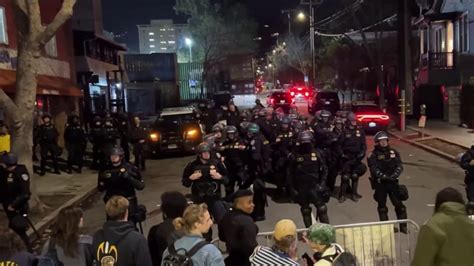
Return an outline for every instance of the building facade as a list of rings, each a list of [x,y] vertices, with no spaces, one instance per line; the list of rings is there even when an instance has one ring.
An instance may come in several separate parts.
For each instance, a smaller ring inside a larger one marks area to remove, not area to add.
[[[434,118],[440,118],[454,124],[464,123],[470,126],[474,126],[474,72],[474,27],[471,23],[474,15],[474,2],[458,0],[438,0],[433,2],[432,8],[417,20],[420,36],[420,58],[415,93],[415,107],[426,103],[428,115]]]
[[[182,36],[185,25],[181,24],[174,24],[172,20],[151,20],[150,24],[144,25],[138,25],[139,42],[140,52],[141,54],[162,53],[177,53]]]
[[[36,102],[39,113],[48,113],[52,115],[54,122],[61,133],[64,129],[68,114],[79,112],[79,101],[83,95],[79,87],[76,86],[76,80],[74,60],[72,30],[70,21],[68,21],[57,31],[55,36],[47,43],[41,56],[39,66],[37,78],[38,81]],[[0,0],[0,88],[4,90],[8,95],[13,96],[15,93],[17,58],[17,50],[18,44],[13,1],[7,0]],[[40,7],[43,24],[47,24],[51,22],[62,5],[62,0],[53,0],[49,1],[40,1]]]

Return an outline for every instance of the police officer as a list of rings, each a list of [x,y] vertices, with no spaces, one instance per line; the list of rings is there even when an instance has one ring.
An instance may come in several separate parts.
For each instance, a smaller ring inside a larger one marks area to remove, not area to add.
[[[292,150],[294,135],[291,129],[290,124],[291,120],[287,117],[281,119],[281,124],[276,137],[275,142],[273,145],[272,153],[273,157],[273,168],[275,175],[277,188],[280,196],[284,192],[290,192],[282,190],[287,189],[287,180],[286,173],[287,161],[288,155]]]
[[[86,147],[86,135],[84,130],[81,125],[79,118],[76,114],[70,117],[70,120],[66,127],[64,134],[64,138],[67,151],[68,149],[67,167],[68,165],[67,172],[72,173],[74,163],[78,167],[77,172],[80,173],[82,172],[84,152]]]
[[[101,147],[103,155],[107,155],[114,146],[118,145],[118,143],[121,137],[119,132],[115,125],[114,120],[114,119],[110,117],[106,117],[104,121],[103,130],[103,142]],[[108,159],[109,158],[105,158],[105,163]],[[125,152],[124,150],[124,154],[125,156]]]
[[[217,122],[217,118],[216,113],[213,109],[213,104],[210,102],[208,103],[202,107],[200,117],[200,123],[204,125],[205,131],[208,134],[212,132],[212,126]]]
[[[388,208],[386,207],[387,195],[390,199],[395,208],[395,211],[398,219],[406,219],[407,215],[406,208],[401,199],[398,186],[399,182],[399,178],[403,171],[402,161],[398,152],[389,146],[389,138],[387,132],[381,131],[374,136],[375,148],[368,158],[368,165],[370,170],[372,187],[375,191],[374,198],[378,204],[378,212],[380,220],[383,221],[389,220],[388,213]],[[400,231],[406,233],[407,229],[406,224],[400,224]]]
[[[197,158],[186,166],[183,172],[182,179],[182,185],[188,188],[191,187],[192,201],[195,203],[205,203],[208,205],[210,213],[218,224],[226,212],[226,209],[221,196],[221,185],[227,184],[227,172],[226,168],[220,160],[211,157],[211,144],[204,142],[199,144],[196,149],[197,153]]]
[[[226,125],[229,126],[233,126],[237,127],[240,123],[242,120],[240,116],[240,112],[239,111],[233,102],[232,101],[228,103],[228,109],[224,114],[224,116],[226,120]]]
[[[145,184],[139,169],[124,160],[124,150],[119,146],[115,146],[108,151],[109,159],[107,164],[103,170],[99,171],[98,180],[98,190],[101,192],[106,192],[103,199],[105,203],[113,196],[122,196],[128,199],[130,203],[129,212],[130,220],[135,223],[140,222],[137,217],[138,209],[138,203],[136,195],[136,190],[144,190]]]
[[[212,129],[212,133],[214,137],[215,148],[217,152],[221,152],[223,149],[222,145],[224,138],[224,136],[223,135],[225,126],[224,125],[220,123],[217,123],[213,125]]]
[[[146,165],[145,160],[146,160],[144,156],[145,154],[144,150],[146,143],[145,143],[147,135],[147,129],[142,126],[141,126],[139,117],[134,117],[134,124],[131,129],[130,132],[130,139],[133,146],[133,153],[135,158],[135,162],[134,163],[136,167],[142,170],[145,170]]]
[[[247,168],[249,177],[244,184],[242,188],[247,188],[253,185],[255,209],[252,215],[255,221],[261,221],[265,220],[265,206],[267,203],[265,184],[265,176],[267,176],[270,171],[271,165],[271,150],[269,141],[260,133],[260,127],[254,123],[250,123],[247,129],[247,153],[245,157],[247,158]]]
[[[92,144],[93,153],[92,166],[93,169],[98,169],[99,165],[104,161],[105,156],[102,151],[102,146],[104,142],[105,136],[105,131],[104,129],[102,120],[100,116],[95,116],[93,119],[92,124],[90,130],[90,140]]]
[[[317,124],[313,126],[313,130],[315,134],[316,146],[320,149],[325,149],[329,146],[331,141],[332,141],[332,126],[330,122],[331,112],[330,112],[326,110],[322,110],[320,114],[320,120]]]
[[[129,162],[130,160],[130,149],[129,145],[130,137],[130,127],[128,118],[126,114],[122,112],[121,112],[117,114],[117,120],[116,118],[117,124],[117,128],[120,138],[120,146],[123,148],[124,152],[124,157],[125,161]]]
[[[352,112],[348,117],[348,122],[343,132],[340,137],[340,145],[342,157],[341,184],[340,189],[339,200],[340,204],[346,200],[345,194],[349,186],[351,187],[351,193],[350,198],[356,203],[362,196],[357,193],[359,178],[367,171],[367,167],[361,162],[365,157],[367,148],[365,133],[357,124],[357,120],[354,114]]]
[[[226,194],[226,198],[229,198],[234,191],[236,185],[241,186],[243,181],[246,179],[245,175],[243,159],[242,158],[244,154],[245,147],[245,143],[240,140],[236,126],[227,126],[225,130],[227,138],[223,143],[223,149],[222,154],[225,159],[225,164],[227,168],[228,172],[228,183],[225,187]]]
[[[2,160],[3,165],[0,169],[0,200],[9,220],[9,227],[19,235],[25,243],[29,250],[31,250],[29,239],[26,233],[28,226],[28,224],[24,217],[28,211],[28,203],[31,194],[29,186],[30,184],[30,177],[27,168],[23,165],[19,165],[17,156],[13,153],[10,152],[3,155]]]
[[[461,167],[465,170],[466,175],[465,176],[466,192],[468,200],[471,204],[474,204],[474,146],[471,146],[471,149],[467,150],[463,155],[461,158],[460,163]]]
[[[251,109],[254,110],[258,110],[263,109],[265,108],[261,102],[260,99],[256,99],[255,102],[255,106]]]
[[[40,175],[45,175],[46,164],[49,153],[53,161],[54,174],[60,174],[59,170],[58,161],[58,157],[60,154],[60,149],[57,143],[59,134],[57,130],[51,122],[51,117],[49,114],[45,114],[42,118],[43,124],[39,127],[38,132],[38,142],[40,146],[40,153],[41,157],[40,166]]]
[[[331,162],[333,163],[328,166],[328,173],[327,188],[334,193],[335,189],[336,180],[342,166],[342,152],[340,140],[344,129],[344,124],[340,118],[335,118],[334,123],[334,127],[332,131],[332,135],[335,141],[332,141],[330,146],[331,156]]]
[[[329,199],[326,190],[327,166],[325,161],[320,151],[314,148],[312,144],[313,136],[310,131],[304,131],[299,134],[298,139],[300,144],[297,148],[295,152],[289,155],[289,161],[288,174],[291,186],[295,191],[292,193],[296,195],[296,200],[301,207],[301,211],[305,226],[308,227],[312,225],[311,209],[310,204],[314,204],[317,210],[317,215],[321,223],[329,223],[329,218],[327,214],[327,208],[326,203]]]
[[[270,122],[272,118],[272,114],[265,108],[261,109],[260,109],[258,113],[258,117],[255,121],[256,124],[260,127],[260,131],[266,139],[272,142],[275,140],[274,134],[272,130],[271,124]]]

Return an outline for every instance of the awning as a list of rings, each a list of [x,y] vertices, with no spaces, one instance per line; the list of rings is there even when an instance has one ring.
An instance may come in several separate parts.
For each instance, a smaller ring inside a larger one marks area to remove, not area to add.
[[[72,84],[70,80],[68,79],[58,77],[54,77],[43,75],[37,75],[37,95],[49,95],[66,96],[83,97],[83,93],[79,87]],[[8,93],[15,93],[16,77],[16,71],[12,70],[0,70],[0,89],[2,89]]]

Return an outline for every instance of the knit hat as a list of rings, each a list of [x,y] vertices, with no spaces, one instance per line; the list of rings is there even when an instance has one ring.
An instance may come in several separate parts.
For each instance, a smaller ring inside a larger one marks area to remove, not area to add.
[[[317,244],[324,245],[329,245],[335,242],[335,228],[332,226],[328,224],[320,223],[316,223],[311,226],[308,230],[308,234],[310,241],[311,241]]]
[[[292,220],[286,219],[282,219],[284,220],[281,220],[276,223],[273,235],[276,241],[277,240],[278,241],[282,239],[287,236],[292,236],[296,237],[297,233],[296,229],[297,229],[295,224]]]

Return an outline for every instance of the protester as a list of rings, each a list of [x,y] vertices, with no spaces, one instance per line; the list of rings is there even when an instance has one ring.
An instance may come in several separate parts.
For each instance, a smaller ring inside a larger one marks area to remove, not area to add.
[[[257,246],[250,258],[251,265],[257,266],[270,265],[300,265],[297,261],[297,233],[295,224],[292,220],[284,219],[276,223],[273,235],[274,246],[270,247]]]
[[[434,215],[426,224],[422,226],[419,233],[412,266],[423,266],[428,265],[432,266],[451,265],[474,265],[474,221],[470,220],[466,213],[466,208],[464,200],[460,192],[451,187],[447,187],[439,192],[436,197]]]
[[[0,265],[17,266],[15,265],[24,266],[33,266],[37,264],[37,260],[35,256],[27,251],[26,247],[24,243],[20,237],[13,231],[6,227],[2,226],[0,228]]]
[[[226,243],[226,247],[229,255],[225,260],[226,266],[241,266],[250,265],[249,258],[255,248],[258,244],[256,239],[258,232],[258,228],[251,216],[254,209],[253,196],[253,192],[250,190],[239,190],[231,195],[231,199],[233,202],[233,209],[226,213],[219,225],[219,238]]]
[[[184,211],[188,205],[187,200],[183,194],[179,192],[174,191],[172,192],[166,192],[161,195],[161,210],[163,214],[163,222],[150,228],[148,236],[148,244],[153,264],[155,266],[161,265],[162,255],[165,249],[171,244],[184,235],[184,232],[175,230],[173,223],[174,219],[183,216]]]
[[[316,223],[311,226],[308,230],[308,243],[311,249],[316,252],[319,259],[313,266],[331,266],[338,255],[345,251],[343,249],[340,245],[334,243],[335,241],[335,228],[328,224],[320,223]]]
[[[139,233],[131,222],[128,222],[128,216],[129,202],[125,197],[119,196],[112,196],[107,202],[105,208],[108,219],[105,223],[102,228],[94,234],[92,249],[94,256],[94,261],[100,265],[129,266],[152,266],[151,258],[146,239]]]
[[[7,127],[1,119],[0,122],[0,154],[3,153],[10,152],[10,135]]]
[[[92,237],[90,236],[80,235],[80,231],[83,226],[83,213],[82,209],[75,207],[66,207],[60,211],[54,225],[53,225],[51,238],[44,244],[42,251],[42,255],[45,256],[49,250],[54,249],[60,262],[61,262],[65,265],[71,265],[82,266],[91,265],[92,261],[92,255],[91,251]]]
[[[221,252],[213,245],[205,242],[203,235],[209,231],[213,223],[208,210],[207,205],[204,203],[199,205],[195,204],[188,206],[184,212],[183,217],[177,218],[174,221],[175,229],[180,231],[183,227],[186,233],[183,237],[177,240],[164,251],[162,265],[167,265],[166,262],[168,260],[177,253],[182,254],[185,252],[189,254],[193,264],[191,265],[208,266],[225,266]],[[192,254],[188,253],[193,249],[197,251]]]

